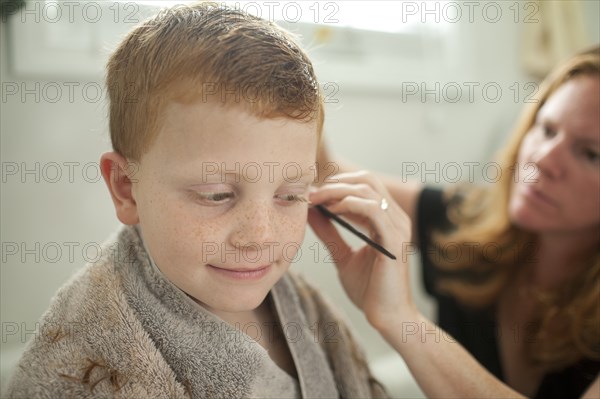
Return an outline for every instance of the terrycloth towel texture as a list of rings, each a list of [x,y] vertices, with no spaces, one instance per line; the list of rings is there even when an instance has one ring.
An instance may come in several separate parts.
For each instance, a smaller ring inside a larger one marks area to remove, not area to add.
[[[277,396],[282,392],[273,378],[273,363],[268,357],[267,351],[242,331],[236,329],[205,310],[170,282],[149,259],[135,227],[124,226],[114,240],[104,245],[101,259],[78,272],[58,292],[41,320],[39,333],[28,345],[7,388],[6,395],[11,398],[213,398],[236,398]],[[270,293],[296,365],[302,397],[318,398],[325,397],[386,397],[386,393],[369,372],[363,355],[344,323],[320,295],[301,278],[287,272]]]

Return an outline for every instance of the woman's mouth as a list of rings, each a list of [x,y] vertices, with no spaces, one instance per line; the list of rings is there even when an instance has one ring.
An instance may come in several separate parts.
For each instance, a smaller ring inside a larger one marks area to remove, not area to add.
[[[557,202],[547,195],[531,186],[525,186],[523,190],[525,197],[533,202],[537,204],[549,206],[554,208],[558,208]]]

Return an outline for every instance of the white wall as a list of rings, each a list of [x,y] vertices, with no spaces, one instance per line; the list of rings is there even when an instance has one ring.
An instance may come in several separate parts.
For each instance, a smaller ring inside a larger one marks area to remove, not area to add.
[[[98,174],[97,162],[101,153],[110,149],[104,99],[96,102],[86,100],[86,95],[94,97],[92,83],[102,84],[102,74],[81,74],[87,78],[69,78],[69,74],[25,74],[13,68],[14,50],[8,43],[21,43],[10,36],[7,23],[3,23],[0,54],[3,91],[0,116],[2,172],[1,208],[2,262],[1,270],[2,382],[26,340],[32,337],[36,322],[47,307],[54,292],[73,272],[85,263],[85,256],[94,258],[95,243],[101,243],[118,225],[108,193]],[[465,82],[476,82],[481,87],[490,81],[501,87],[504,93],[498,102],[488,102],[476,88],[474,100],[451,103],[445,100],[422,102],[417,95],[403,101],[401,92],[352,84],[352,74],[339,72],[344,78],[338,82],[339,91],[333,98],[339,102],[327,104],[326,136],[335,152],[369,169],[398,174],[411,162],[435,171],[435,163],[439,162],[439,171],[421,177],[434,184],[444,184],[443,167],[449,163],[486,162],[501,144],[523,105],[524,91],[516,102],[510,87],[516,83],[522,90],[530,80],[520,70],[518,56],[520,25],[507,18],[494,25],[486,22],[458,24],[439,54],[429,54],[430,63],[423,65],[429,83],[455,83],[466,89]],[[325,253],[320,251],[315,264],[313,245],[317,238],[308,230],[303,250],[304,255],[294,267],[325,292],[347,313],[365,346],[370,359],[390,361],[400,370],[400,361],[388,346],[367,324],[363,317],[346,298],[336,279],[335,266],[323,263]],[[598,2],[585,2],[591,40],[598,42]],[[327,69],[327,54],[322,51],[314,56],[323,81],[336,80],[335,70]],[[398,81],[422,84],[424,71],[407,68],[398,72]],[[432,314],[432,304],[423,296],[418,283],[418,268],[413,265],[412,272],[418,302],[427,314]],[[33,95],[8,95],[6,91],[15,87],[35,89],[37,84],[49,92],[38,90],[39,100]],[[30,53],[30,61],[44,67],[47,60],[44,55]],[[55,96],[51,88],[57,85],[63,89],[63,96],[55,103],[47,101]],[[69,98],[67,81],[75,83],[73,101]],[[418,390],[408,384],[404,395],[418,395]],[[23,168],[34,169],[38,164],[40,171],[22,175]],[[348,71],[361,60],[350,57]],[[57,163],[62,176],[56,179]],[[87,84],[90,91],[84,94],[82,87]],[[480,168],[475,179],[481,180]],[[81,251],[88,244],[88,253]]]

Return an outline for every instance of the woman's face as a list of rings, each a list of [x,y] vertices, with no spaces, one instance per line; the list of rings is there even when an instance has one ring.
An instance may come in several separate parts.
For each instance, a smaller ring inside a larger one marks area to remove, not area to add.
[[[520,148],[509,206],[509,216],[512,222],[525,230],[539,233],[550,232],[579,232],[589,230],[597,233],[600,223],[600,78],[591,76],[580,76],[566,82],[552,95],[538,112],[535,124],[525,136]]]

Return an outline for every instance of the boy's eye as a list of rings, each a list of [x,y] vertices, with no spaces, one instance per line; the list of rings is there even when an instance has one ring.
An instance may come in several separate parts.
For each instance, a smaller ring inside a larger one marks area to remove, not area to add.
[[[230,199],[234,197],[234,192],[215,192],[217,193],[209,192],[194,192],[201,200],[208,202],[219,203],[226,202]]]
[[[277,198],[287,202],[303,202],[307,203],[309,201],[303,195],[293,194],[281,194],[283,195],[278,195]]]

